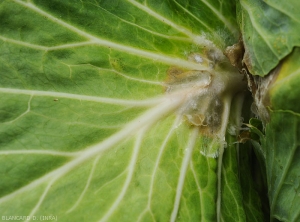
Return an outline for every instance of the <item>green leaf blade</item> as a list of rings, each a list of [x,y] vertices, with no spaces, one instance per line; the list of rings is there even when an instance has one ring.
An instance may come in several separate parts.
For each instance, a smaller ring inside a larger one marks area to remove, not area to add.
[[[299,106],[297,102],[299,93],[298,87],[295,87],[299,81],[299,48],[295,48],[291,54],[283,60],[281,64],[273,74],[274,81],[270,84],[268,93],[269,99],[270,121],[266,126],[265,146],[267,175],[269,187],[269,195],[271,211],[271,217],[284,221],[295,221],[299,220],[299,211],[295,206],[299,204],[300,199],[299,192],[299,171],[300,167],[298,159],[299,157],[299,144],[298,140],[299,136]]]
[[[203,155],[205,137],[184,114],[185,109],[191,107],[187,86],[178,84],[183,90],[182,94],[176,91],[177,83],[190,83],[195,71],[199,71],[204,77],[197,79],[201,84],[197,85],[201,90],[210,79],[206,71],[210,68],[209,60],[218,60],[219,53],[205,48],[223,49],[237,40],[234,7],[233,2],[157,1],[140,2],[136,1],[25,1],[1,1],[1,16],[0,41],[1,78],[0,85],[1,102],[0,107],[0,133],[2,174],[4,179],[1,183],[0,214],[6,216],[17,214],[32,216],[56,215],[60,221],[119,221],[159,221],[192,220],[213,221],[217,220],[218,176],[217,160]],[[222,138],[210,138],[209,142],[215,142],[216,152]],[[224,76],[238,71],[227,67],[226,71],[218,73]],[[16,17],[6,16],[15,9],[17,13]],[[206,15],[213,13],[218,19]],[[210,40],[215,41],[216,48]]]
[[[294,46],[300,46],[300,39],[297,33],[300,28],[300,21],[298,13],[295,10],[287,11],[289,7],[297,8],[300,4],[296,0],[289,3],[290,6],[285,6],[288,4],[274,0],[264,1],[266,2],[256,1],[241,0],[239,7],[240,12],[238,16],[246,50],[244,60],[250,72],[255,75],[265,76],[267,74],[278,65],[281,60],[291,52]]]
[[[298,133],[299,129],[299,117],[288,112],[276,111],[272,113],[272,121],[267,125],[266,132],[266,137],[267,157],[266,163],[269,169],[267,172],[269,185],[269,193],[271,209],[271,214],[276,218],[285,221],[297,221],[299,217],[300,213],[296,205],[300,204],[299,185],[299,168],[300,166],[298,161],[299,155]]]

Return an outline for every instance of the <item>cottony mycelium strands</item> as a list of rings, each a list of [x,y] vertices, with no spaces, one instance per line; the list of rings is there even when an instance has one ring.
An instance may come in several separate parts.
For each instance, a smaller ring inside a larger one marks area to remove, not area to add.
[[[219,50],[212,46],[207,49],[203,50],[202,53],[191,53],[186,57],[189,61],[201,64],[200,70],[187,70],[177,67],[170,67],[167,73],[165,92],[168,94],[175,94],[185,97],[184,102],[177,111],[177,115],[183,116],[184,121],[194,127],[199,127],[202,140],[203,147],[201,147],[201,153],[207,156],[217,157],[220,149],[226,147],[225,135],[228,122],[230,109],[232,101],[236,94],[245,90],[246,86],[243,76],[236,67],[232,66],[226,56]]]

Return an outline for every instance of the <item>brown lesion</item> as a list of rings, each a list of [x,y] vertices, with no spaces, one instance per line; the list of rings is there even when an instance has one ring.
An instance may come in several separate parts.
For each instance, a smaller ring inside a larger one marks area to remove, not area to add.
[[[215,137],[220,131],[220,126],[215,126],[207,125],[206,121],[205,123],[205,119],[204,115],[200,114],[195,114],[194,116],[193,114],[194,120],[193,122],[185,116],[184,120],[186,124],[187,124],[192,128],[197,127],[199,130],[199,134],[208,138],[215,138]],[[199,122],[196,121],[198,120]]]
[[[211,126],[199,126],[199,130],[200,134],[205,136],[209,138],[213,138],[220,132],[220,128],[219,130],[220,127],[216,128]]]
[[[240,38],[239,42],[231,46],[228,46],[225,50],[224,54],[229,60],[232,65],[232,66],[236,67],[240,70],[242,70],[243,66],[243,59],[245,51],[244,45],[242,40]]]
[[[213,81],[213,75],[211,71],[205,70],[188,70],[174,66],[171,66],[167,71],[167,75],[165,80],[165,84],[164,91],[168,93],[183,89],[180,87],[194,87],[193,92],[195,95],[192,96],[187,103],[183,105],[183,109],[179,111],[179,115],[182,115],[186,123],[192,127],[198,127],[201,134],[210,138],[214,138],[216,134],[220,133],[222,123],[223,103],[219,96],[216,96],[214,91],[210,92],[209,90],[211,85]],[[208,51],[203,58],[203,61],[208,63],[208,61],[213,64],[220,62],[220,56],[216,51]],[[197,56],[199,55],[194,53],[190,56]],[[204,94],[200,92],[206,92]],[[225,59],[224,55],[220,55],[224,57]]]
[[[164,82],[164,90],[165,92],[169,92],[178,90],[181,86],[192,87],[187,85],[192,84],[194,83],[194,87],[197,87],[204,88],[208,87],[211,82],[211,73],[205,70],[187,70],[176,67],[170,67],[167,71],[167,76],[165,81]]]
[[[186,70],[181,69],[177,67],[170,67],[167,71],[167,77],[165,81],[167,84],[170,83],[178,82],[182,77],[182,76],[185,71]]]
[[[215,49],[208,49],[203,51],[203,55],[201,54],[193,53],[189,56],[189,60],[195,60],[205,64],[207,69],[203,70],[189,70],[174,66],[170,67],[166,73],[167,75],[164,83],[164,91],[167,93],[174,93],[176,97],[176,92],[185,93],[186,95],[186,100],[178,110],[178,114],[184,118],[186,124],[198,128],[201,135],[214,139],[217,137],[222,138],[224,131],[222,124],[225,120],[224,119],[225,105],[224,97],[228,96],[228,92],[234,94],[244,89],[244,81],[240,73],[242,69],[242,60],[244,52],[243,43],[240,42],[226,49],[228,50],[223,54],[223,53]],[[227,56],[228,61],[224,55],[224,54]]]
[[[185,83],[190,80],[194,77],[201,75],[199,74],[204,74],[208,71],[194,70],[185,70],[175,67],[171,67],[167,72],[167,77],[165,82],[168,84],[176,84]]]
[[[250,140],[251,140],[251,133],[248,131],[242,131],[238,136],[238,143],[245,143]]]
[[[252,70],[252,62],[250,56],[250,55],[247,49],[245,49],[245,54],[244,52],[242,63],[245,68],[246,66],[248,70]]]
[[[215,137],[215,135],[219,133],[221,129],[222,121],[221,117],[222,111],[219,112],[215,111],[214,110],[214,114],[211,116],[206,118],[203,125],[199,127],[200,131],[203,135],[205,135],[209,137]],[[211,119],[208,121],[209,117]]]
[[[222,114],[224,110],[223,109],[223,103],[218,98],[214,98],[214,99],[210,101],[210,103],[205,111],[205,113],[200,113],[194,112],[196,113],[191,113],[188,115],[184,115],[187,122],[189,124],[194,127],[198,127],[201,134],[206,136],[210,138],[214,138],[216,134],[220,133],[222,122]]]
[[[258,87],[256,82],[255,80],[255,76],[251,75],[247,69],[248,68],[243,68],[242,71],[242,73],[246,76],[247,80],[248,88],[250,92],[251,92],[254,97],[256,93]]]
[[[168,92],[170,90],[170,86],[176,84],[174,83],[178,83],[182,77],[182,76],[185,71],[185,70],[182,69],[174,66],[172,67],[170,67],[167,71],[167,76],[164,82],[164,86],[163,88],[164,92]]]

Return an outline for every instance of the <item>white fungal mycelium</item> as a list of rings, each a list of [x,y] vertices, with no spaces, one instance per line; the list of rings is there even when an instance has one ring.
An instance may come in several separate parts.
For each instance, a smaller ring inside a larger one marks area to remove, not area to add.
[[[185,96],[185,101],[179,109],[178,108],[177,114],[183,116],[187,123],[193,126],[199,127],[200,134],[205,138],[203,142],[204,146],[202,148],[201,153],[205,155],[214,157],[218,156],[219,148],[224,148],[226,145],[225,138],[225,134],[228,122],[230,109],[233,97],[238,93],[244,90],[246,86],[246,83],[243,79],[243,75],[239,73],[238,69],[230,64],[229,60],[225,57],[223,53],[215,47],[211,47],[199,53],[193,52],[187,56],[187,59],[192,62],[201,64],[201,68],[198,70],[186,70],[176,67],[171,67],[167,73],[166,86],[165,90],[167,94],[172,94],[180,93],[181,96]],[[205,141],[207,141],[207,146],[205,145]]]

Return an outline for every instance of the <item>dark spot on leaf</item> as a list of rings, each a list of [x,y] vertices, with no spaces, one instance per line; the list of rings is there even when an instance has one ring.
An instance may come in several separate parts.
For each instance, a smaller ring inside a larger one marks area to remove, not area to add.
[[[229,60],[231,64],[235,67],[239,68],[240,71],[242,68],[242,64],[243,56],[245,51],[244,46],[242,41],[240,40],[239,42],[231,46],[229,46],[226,48],[224,53],[225,55]]]

